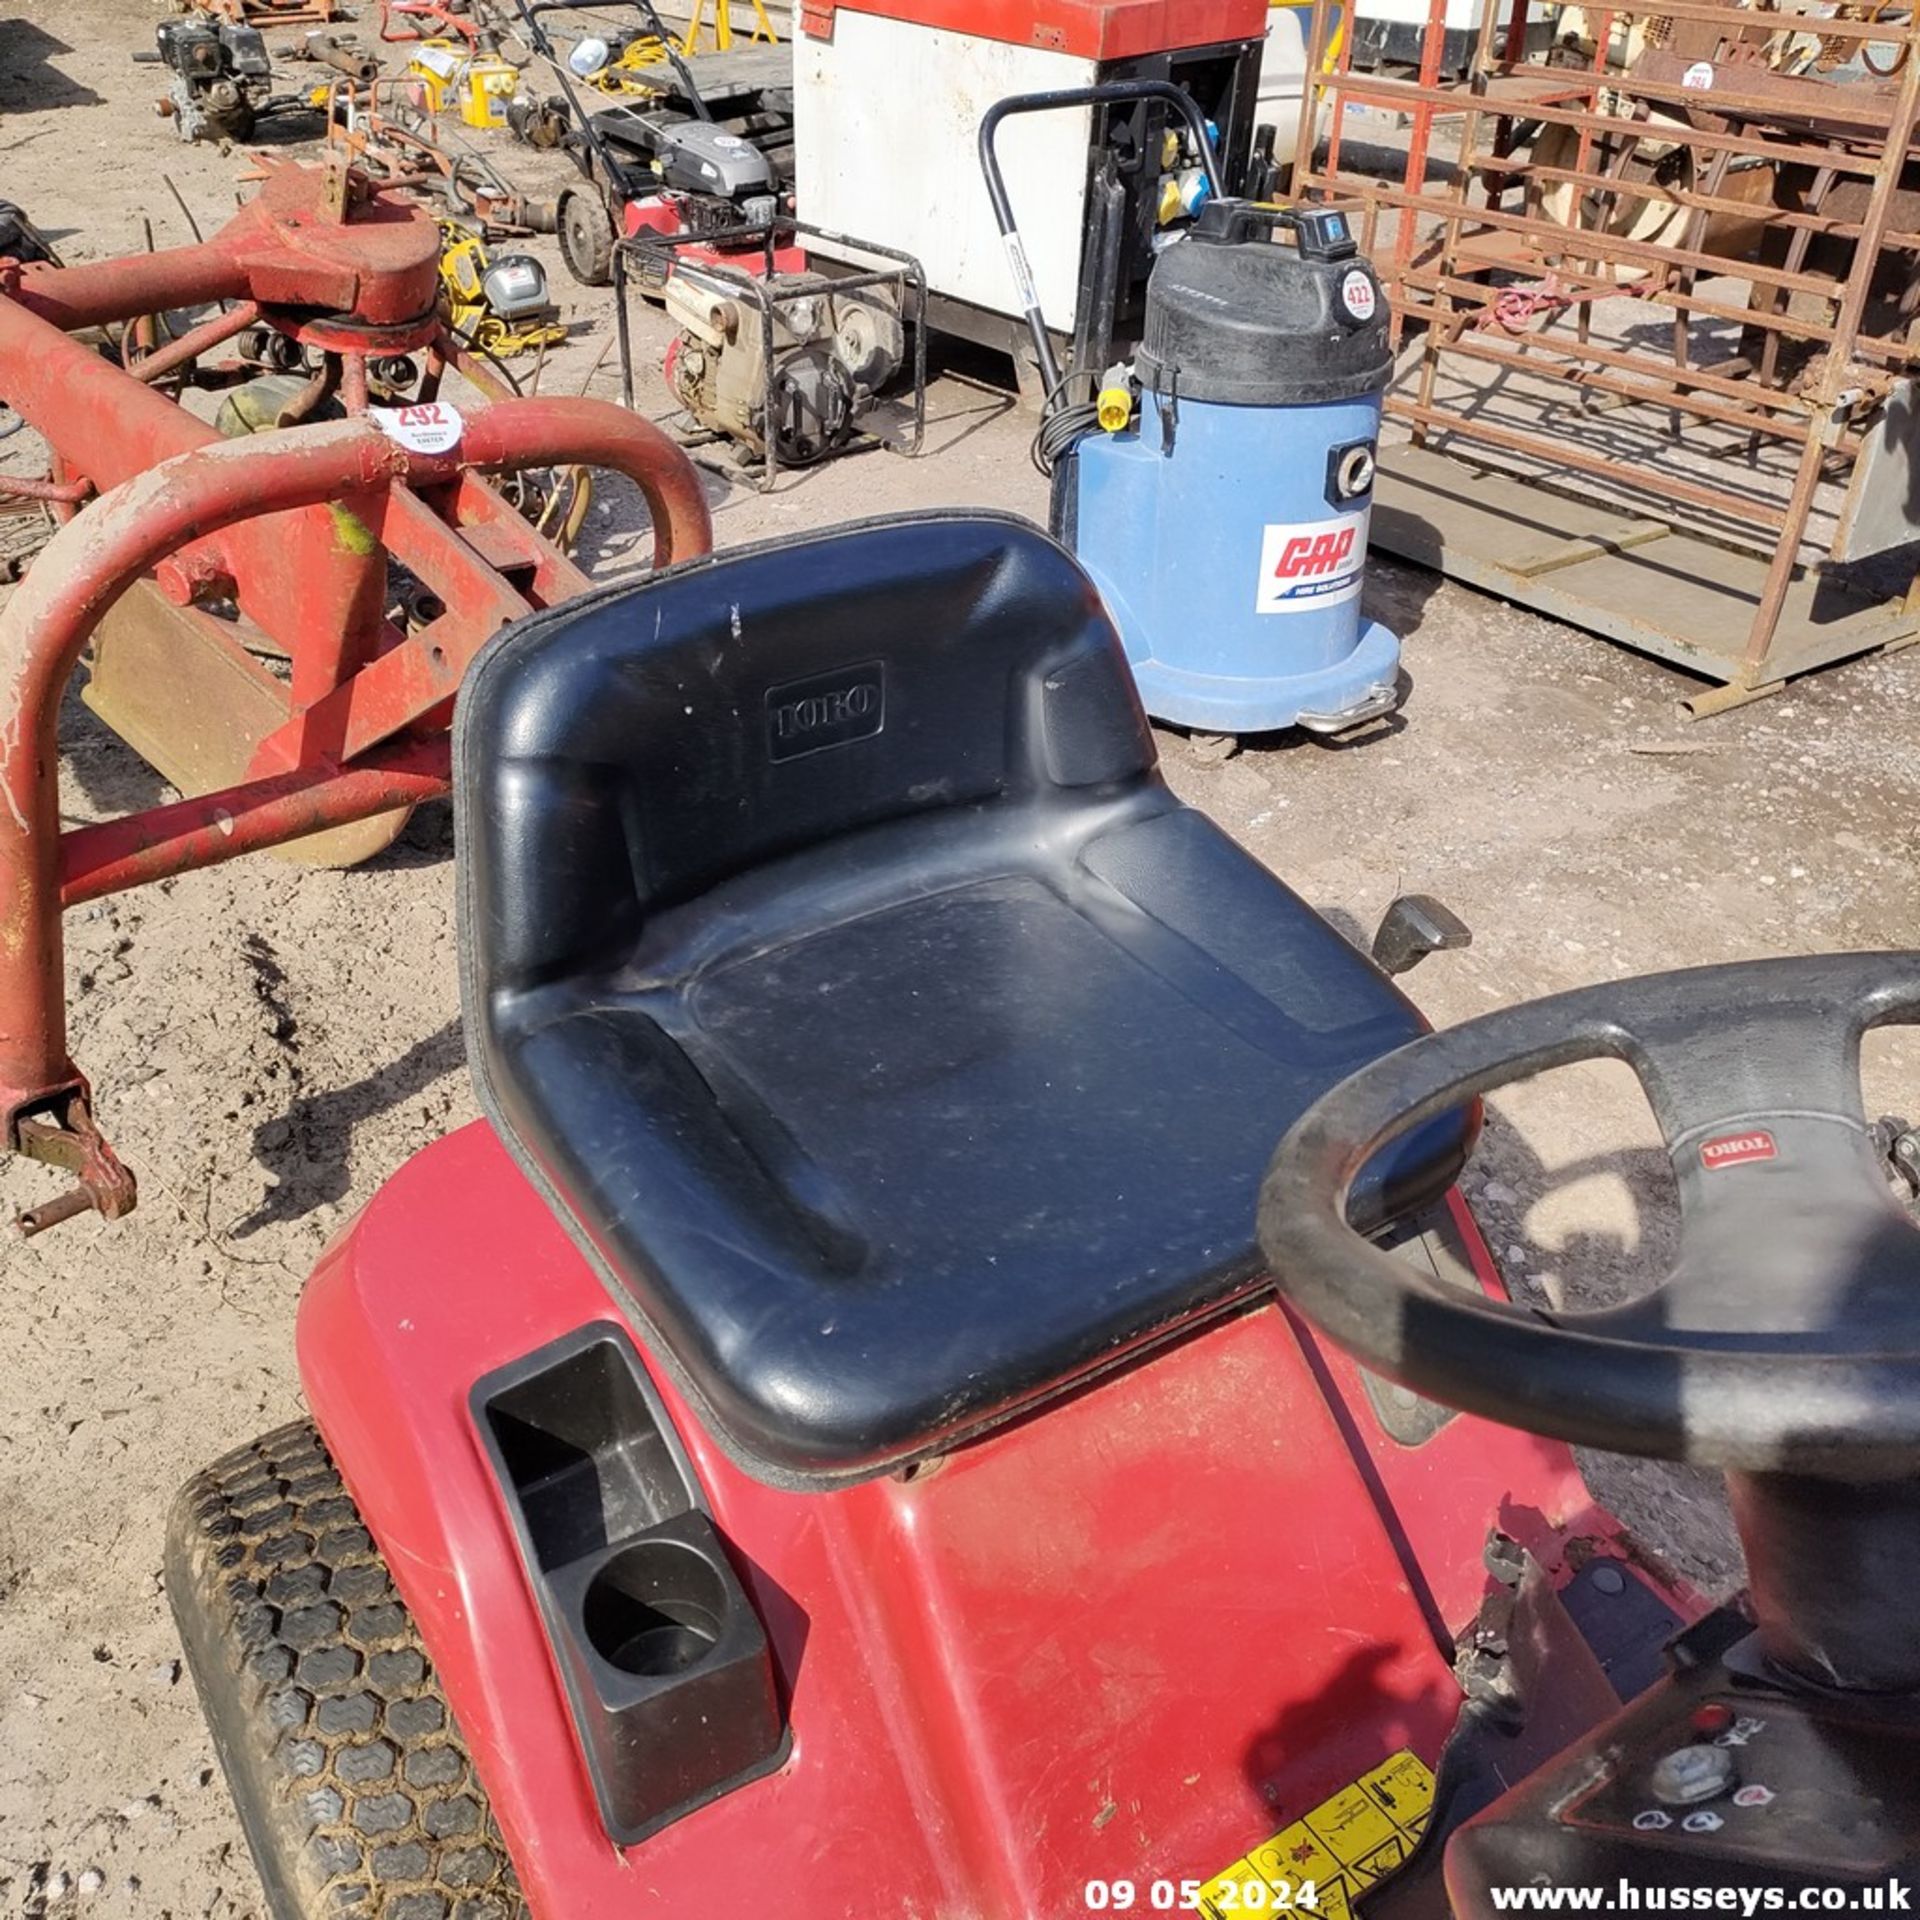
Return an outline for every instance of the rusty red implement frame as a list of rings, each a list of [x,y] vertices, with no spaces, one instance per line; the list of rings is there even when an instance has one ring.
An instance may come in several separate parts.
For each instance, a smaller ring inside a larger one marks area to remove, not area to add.
[[[683,453],[646,421],[605,401],[510,397],[446,330],[434,309],[439,236],[430,215],[339,170],[280,167],[227,227],[200,246],[70,269],[0,263],[0,396],[44,435],[55,457],[47,482],[0,480],[0,488],[48,500],[65,520],[0,615],[0,1144],[65,1169],[75,1185],[19,1219],[30,1233],[92,1208],[114,1218],[133,1207],[136,1185],[94,1123],[90,1086],[67,1052],[61,915],[67,906],[254,851],[356,828],[334,865],[365,857],[397,833],[407,807],[447,792],[451,701],[468,661],[501,625],[584,590],[586,577],[502,498],[484,476],[575,466],[614,469],[638,484],[652,521],[654,565],[699,555],[712,544],[705,492]],[[184,791],[175,803],[62,832],[58,807],[59,705],[92,640],[90,701]],[[313,372],[284,419],[337,395],[348,417],[228,439],[158,388],[243,385],[254,367],[206,364],[205,356],[260,324],[301,343]],[[440,450],[413,450],[396,413],[369,414],[377,368],[411,352],[425,358],[413,404],[439,408]],[[249,712],[214,758],[174,771],[208,730],[209,713],[180,714],[200,684],[230,687]],[[131,347],[144,315],[230,303],[137,361]],[[482,397],[455,409],[438,398],[448,368],[466,373]],[[69,333],[122,326],[120,367]],[[397,607],[389,560],[413,582],[412,612]]]

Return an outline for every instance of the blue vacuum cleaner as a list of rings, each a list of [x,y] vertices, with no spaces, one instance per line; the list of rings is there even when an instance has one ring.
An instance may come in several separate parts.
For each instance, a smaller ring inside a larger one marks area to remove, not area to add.
[[[1296,727],[1339,734],[1391,711],[1400,702],[1399,638],[1360,610],[1382,401],[1391,366],[1384,298],[1343,213],[1335,209],[1282,210],[1224,197],[1207,127],[1190,95],[1156,81],[1014,96],[991,107],[980,126],[981,160],[1048,394],[1035,455],[1053,475],[1053,530],[1094,577],[1123,638],[1145,709],[1154,718],[1203,733],[1236,736]],[[1158,252],[1146,286],[1143,337],[1131,369],[1115,368],[1085,401],[1067,399],[1075,375],[1061,376],[994,152],[994,129],[1010,114],[1149,99],[1163,101],[1186,119],[1208,186],[1189,231]]]

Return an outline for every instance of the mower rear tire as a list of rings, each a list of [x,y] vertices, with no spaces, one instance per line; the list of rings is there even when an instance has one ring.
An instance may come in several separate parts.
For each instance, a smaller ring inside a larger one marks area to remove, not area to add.
[[[187,1660],[275,1920],[524,1920],[527,1910],[481,1785],[409,1615],[315,1428],[300,1421],[227,1455],[186,1484],[174,1505],[166,1532],[165,1581]]]
[[[605,286],[611,283],[613,253],[616,237],[612,220],[606,206],[592,194],[575,189],[562,194],[558,210],[558,235],[563,258],[575,279],[588,286]]]

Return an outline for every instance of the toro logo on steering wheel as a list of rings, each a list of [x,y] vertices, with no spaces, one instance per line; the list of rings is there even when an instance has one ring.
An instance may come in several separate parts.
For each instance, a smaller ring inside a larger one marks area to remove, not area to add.
[[[1706,1170],[1715,1170],[1734,1165],[1775,1159],[1778,1151],[1774,1136],[1768,1131],[1756,1129],[1717,1137],[1704,1143],[1700,1149],[1701,1163]]]

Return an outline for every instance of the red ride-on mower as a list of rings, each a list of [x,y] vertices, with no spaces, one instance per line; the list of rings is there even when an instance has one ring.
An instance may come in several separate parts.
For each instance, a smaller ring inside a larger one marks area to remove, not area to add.
[[[1084,574],[1037,531],[1003,518],[933,516],[741,551],[531,616],[488,647],[461,692],[455,746],[467,1032],[488,1117],[416,1158],[327,1250],[303,1300],[298,1347],[314,1418],[221,1460],[183,1495],[170,1532],[167,1585],[275,1915],[492,1916],[1017,1920],[1110,1911],[1480,1914],[1508,1883],[1878,1884],[1914,1865],[1920,1638],[1913,1627],[1915,1242],[1880,1178],[1852,1070],[1863,1024],[1920,1017],[1920,960],[1875,956],[1708,972],[1593,991],[1432,1036],[1383,973],[1161,782],[1118,639]],[[1667,1126],[1689,1211],[1683,1263],[1644,1306],[1546,1318],[1512,1307],[1452,1186],[1484,1087],[1594,1051],[1637,1065]],[[1676,1593],[1583,1493],[1567,1438],[1734,1468],[1761,1624]]]

